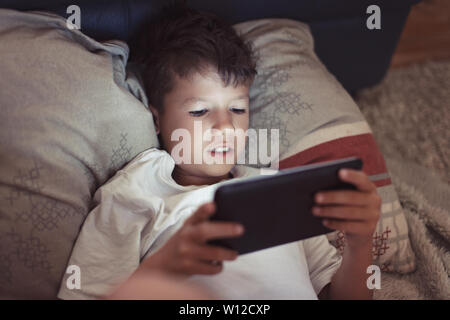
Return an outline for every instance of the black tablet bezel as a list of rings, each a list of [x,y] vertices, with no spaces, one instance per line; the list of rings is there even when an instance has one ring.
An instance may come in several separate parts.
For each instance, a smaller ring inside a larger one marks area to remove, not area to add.
[[[363,164],[361,159],[356,157],[342,159],[282,170],[272,175],[257,176],[234,182],[232,181],[221,186],[216,190],[214,198],[217,208],[215,214],[211,217],[211,221],[232,221],[242,223],[246,231],[241,237],[215,240],[209,243],[236,250],[239,254],[243,254],[328,233],[333,231],[322,224],[320,219],[312,215],[313,195],[320,190],[347,189],[356,189],[353,185],[341,181],[338,176],[339,169],[346,168],[361,170]],[[283,218],[279,217],[280,212],[283,212]]]

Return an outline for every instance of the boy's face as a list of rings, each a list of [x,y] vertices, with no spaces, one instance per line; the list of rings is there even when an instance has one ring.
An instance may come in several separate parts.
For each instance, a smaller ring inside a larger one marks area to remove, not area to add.
[[[246,139],[245,134],[249,126],[249,86],[243,85],[235,87],[231,85],[224,87],[222,81],[217,73],[211,71],[204,75],[197,73],[187,79],[176,77],[173,90],[164,97],[163,111],[159,112],[151,106],[150,107],[155,119],[156,130],[166,151],[173,156],[184,155],[179,146],[171,153],[176,145],[181,145],[178,137],[175,141],[171,141],[172,133],[177,129],[186,129],[190,136],[190,164],[182,163],[177,165],[177,169],[181,170],[184,174],[196,177],[198,181],[208,177],[223,177],[227,175],[237,161],[238,155],[244,151]],[[211,145],[226,145],[232,148],[227,152],[221,152],[219,148],[212,152],[210,150]],[[218,160],[220,157],[223,164],[211,164],[205,163],[205,154],[211,159]],[[212,134],[210,141],[205,133],[208,130]],[[194,163],[194,159],[201,159],[201,164]],[[194,122],[196,122],[197,130],[194,130]],[[201,130],[198,129],[201,122]]]

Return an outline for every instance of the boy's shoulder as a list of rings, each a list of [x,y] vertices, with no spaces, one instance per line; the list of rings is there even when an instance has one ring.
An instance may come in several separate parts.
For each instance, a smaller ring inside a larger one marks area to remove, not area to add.
[[[122,168],[115,173],[107,182],[100,187],[97,191],[106,191],[112,193],[116,193],[130,189],[134,189],[143,191],[146,189],[156,189],[151,187],[151,184],[156,182],[151,178],[158,175],[161,170],[165,170],[170,171],[174,164],[172,163],[170,155],[164,150],[153,148],[145,150],[140,153]]]
[[[167,161],[171,158],[167,151],[153,147],[154,148],[147,149],[141,152],[137,155],[121,169],[116,172],[118,173],[127,172],[131,171],[136,168],[148,163],[152,163],[156,160]]]

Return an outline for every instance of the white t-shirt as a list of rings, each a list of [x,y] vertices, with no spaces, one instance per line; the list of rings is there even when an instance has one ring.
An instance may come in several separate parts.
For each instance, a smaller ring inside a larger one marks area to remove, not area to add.
[[[72,252],[68,265],[77,265],[80,269],[81,289],[69,289],[65,283],[70,274],[65,274],[58,296],[63,299],[91,299],[106,295],[119,284],[127,279],[138,267],[141,260],[151,255],[165,243],[200,205],[213,200],[215,190],[222,184],[229,183],[259,174],[259,169],[241,165],[235,165],[231,171],[234,178],[213,185],[197,186],[180,186],[171,177],[176,162],[166,151],[153,148],[141,153],[94,193],[94,200],[97,205],[89,214],[84,223]],[[326,284],[330,282],[342,259],[335,248],[329,244],[325,235],[287,244],[239,256],[235,261],[225,262],[223,271],[216,275],[194,275],[187,280],[204,286],[219,298],[230,299],[317,299],[317,295]]]

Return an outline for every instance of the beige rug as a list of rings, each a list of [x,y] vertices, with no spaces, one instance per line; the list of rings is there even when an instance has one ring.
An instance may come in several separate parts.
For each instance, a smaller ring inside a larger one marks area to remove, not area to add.
[[[430,62],[401,69],[391,70],[381,84],[360,92],[354,97],[371,126],[380,148],[385,156],[388,168],[405,212],[409,228],[411,244],[417,259],[417,267],[414,273],[406,275],[383,273],[381,280],[381,289],[374,292],[375,299],[450,299],[450,174],[449,170],[450,150],[450,61],[446,62]]]
[[[398,156],[439,172],[445,181],[450,182],[450,61],[431,62],[415,65],[400,69],[394,69],[389,72],[382,83],[373,88],[362,90],[356,95],[355,99],[371,126],[380,148],[384,154]]]

